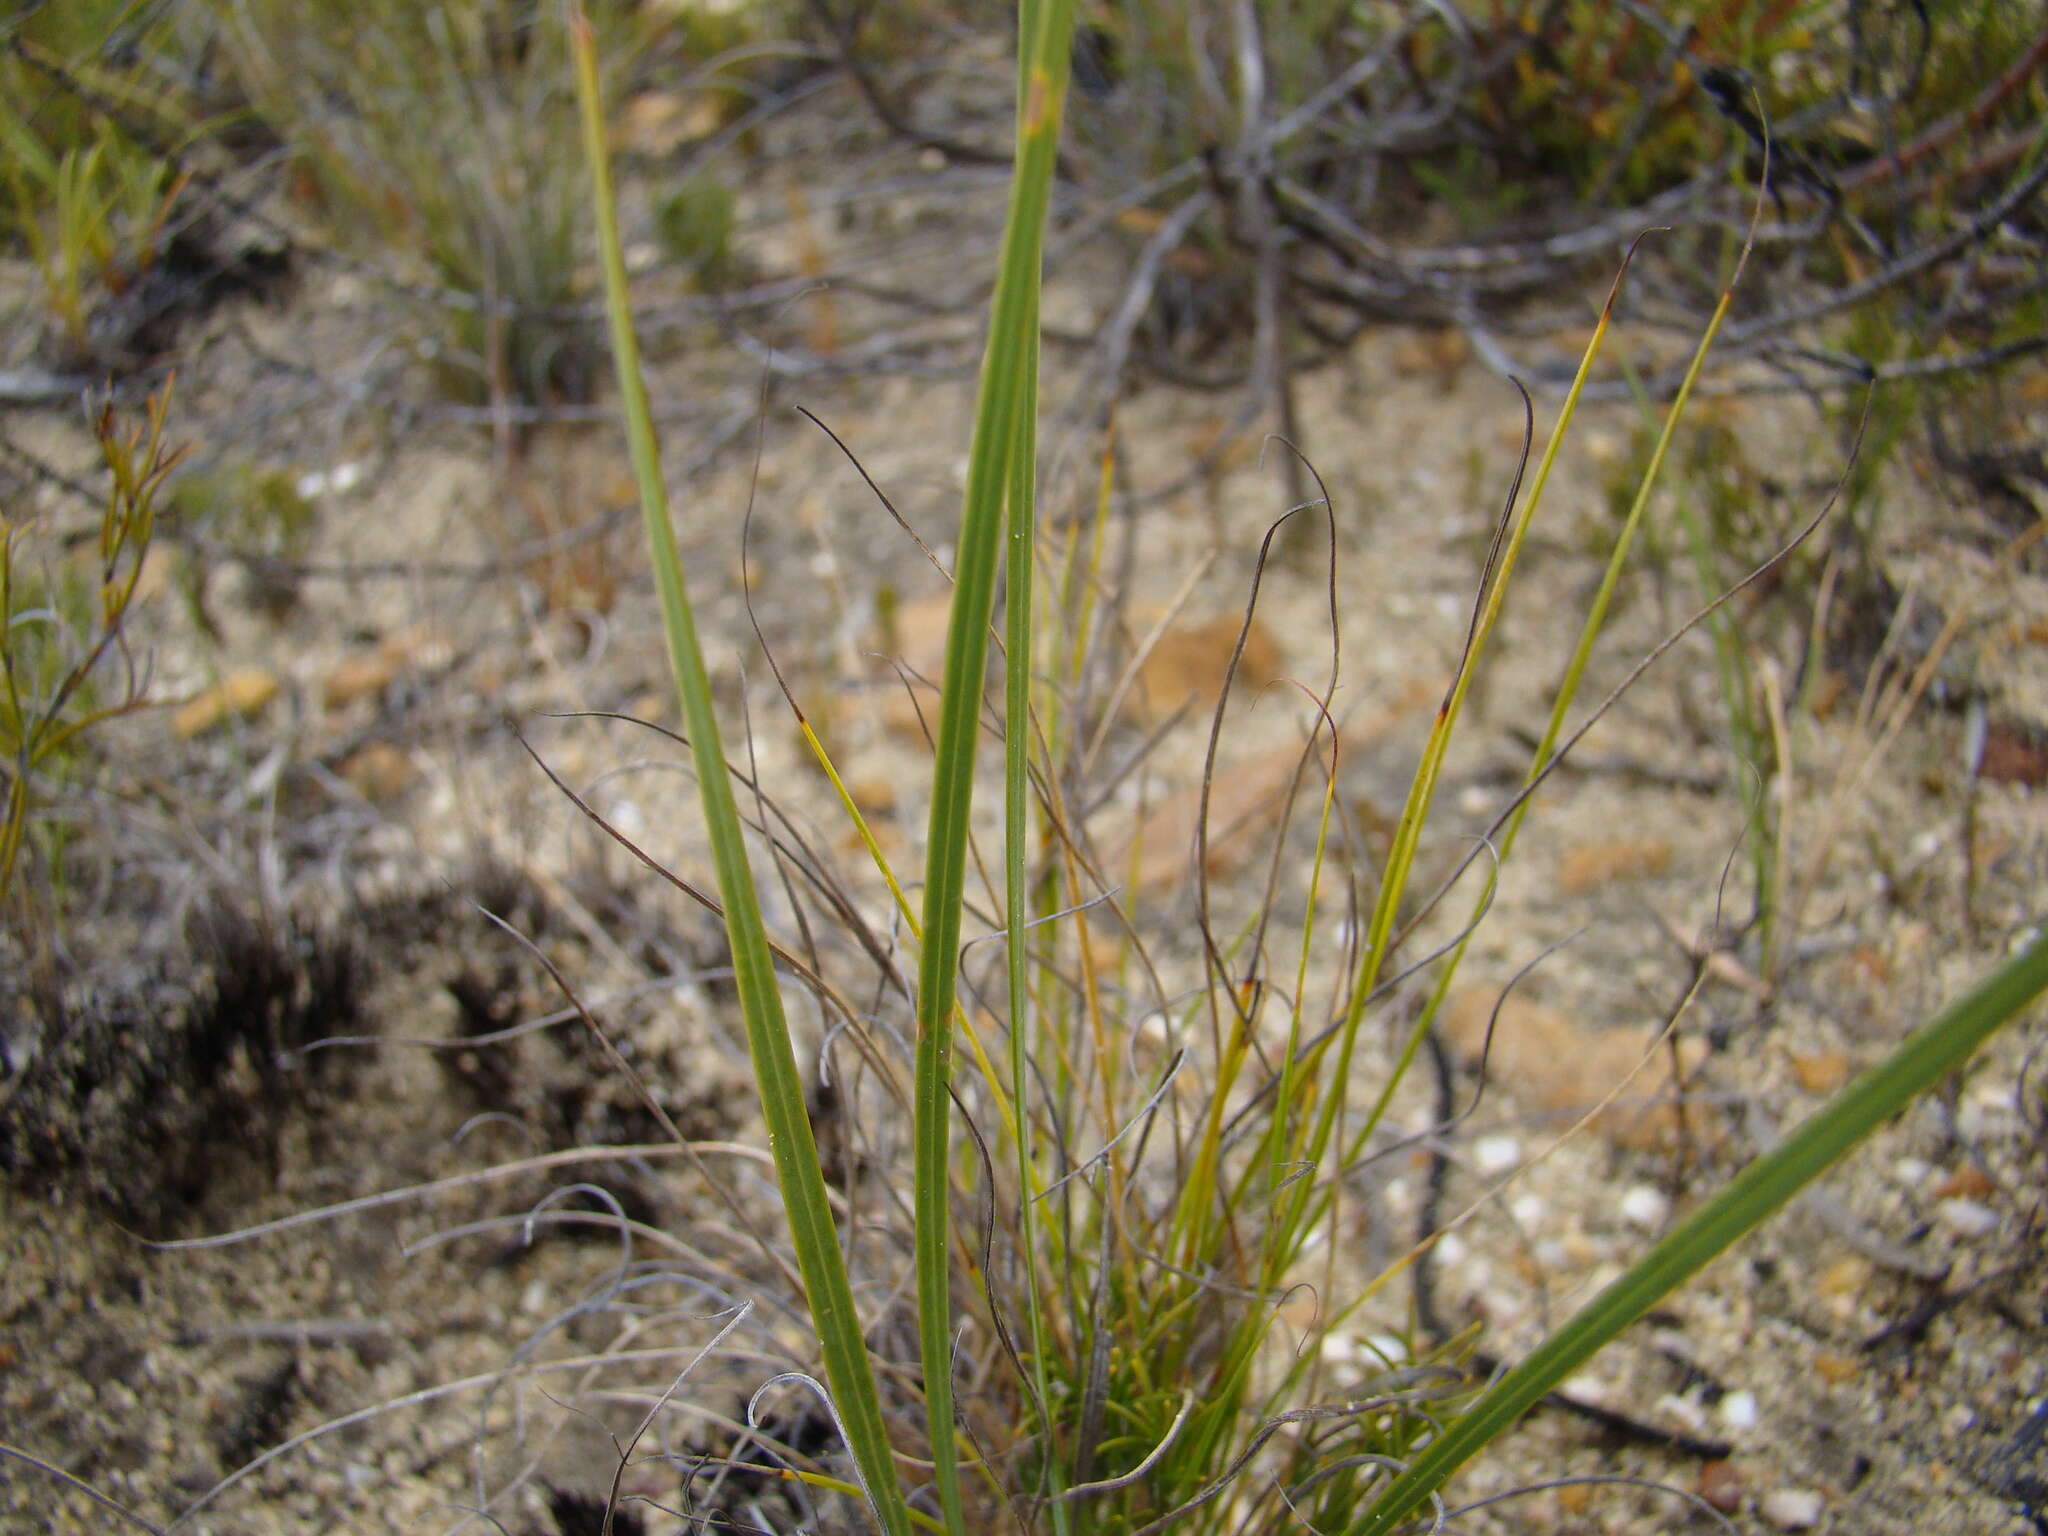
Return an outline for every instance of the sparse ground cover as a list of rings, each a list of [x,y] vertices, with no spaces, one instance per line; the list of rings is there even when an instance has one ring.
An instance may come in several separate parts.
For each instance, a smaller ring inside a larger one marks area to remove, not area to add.
[[[594,811],[699,890],[710,890],[693,786],[675,741],[602,711],[676,728],[598,337],[597,287],[573,260],[538,340],[492,338],[489,285],[378,230],[368,240],[331,188],[232,181],[226,213],[293,255],[284,287],[211,297],[122,370],[122,420],[177,366],[170,442],[194,444],[125,613],[123,653],[156,706],[101,721],[95,755],[48,791],[37,895],[61,922],[10,924],[5,1438],[162,1524],[203,1498],[188,1529],[408,1528],[483,1507],[508,1530],[597,1530],[622,1441],[726,1321],[756,1304],[658,1417],[621,1484],[642,1530],[717,1508],[735,1525],[850,1524],[852,1506],[701,1462],[744,1449],[747,1394],[781,1369],[814,1368],[815,1338],[749,1227],[773,1219],[744,1047],[716,921],[663,884],[566,800],[527,746]],[[1718,631],[1684,640],[1586,743],[1535,811],[1442,1019],[1443,1087],[1422,1068],[1391,1108],[1390,1131],[1428,1133],[1479,1089],[1478,1044],[1494,997],[1542,956],[1511,996],[1478,1108],[1353,1174],[1326,1270],[1276,1303],[1276,1327],[1315,1340],[1321,1393],[1350,1395],[1454,1342],[1511,1360],[1747,1158],[1979,975],[2037,922],[2047,606],[2028,473],[2044,428],[2037,365],[1997,374],[1962,416],[1988,482],[1942,474],[1957,437],[1923,400],[1878,418],[1897,437],[1810,547]],[[860,54],[891,110],[924,126],[907,138],[864,113],[829,32],[691,41],[768,61],[719,94],[654,71],[615,102],[629,237],[674,496],[746,811],[775,828],[784,871],[764,887],[772,931],[854,999],[882,1063],[790,989],[815,1124],[848,1207],[876,1320],[899,1319],[902,1131],[883,1089],[890,1050],[909,1051],[886,989],[914,958],[883,887],[794,727],[762,647],[839,768],[878,845],[900,870],[917,868],[946,583],[831,441],[788,408],[816,413],[948,567],[970,429],[977,327],[1001,217],[1009,57],[999,31],[958,32],[949,68],[925,77]],[[1341,558],[1332,807],[1354,911],[1326,897],[1340,952],[1359,926],[1431,715],[1457,665],[1500,501],[1522,446],[1514,391],[1486,366],[1503,317],[1564,314],[1582,327],[1612,273],[1594,265],[1453,325],[1385,317],[1262,377],[1257,292],[1205,331],[1200,308],[1140,305],[1122,334],[1133,251],[1203,304],[1236,304],[1225,244],[1154,246],[1157,215],[1106,218],[1098,166],[1057,204],[1047,297],[1044,579],[1100,639],[1070,665],[1086,841],[1129,929],[1094,923],[1062,964],[1129,1031],[1117,1047],[1162,1124],[1199,1123],[1210,1064],[1176,1075],[1201,928],[1235,935],[1265,905],[1273,955],[1298,931],[1324,780],[1296,781],[1330,655],[1327,585],[1314,537],[1289,539],[1265,573],[1214,768],[1206,733],[1263,534],[1290,503],[1288,477],[1244,430],[1283,412],[1329,490]],[[1673,1297],[1569,1394],[1607,1421],[1542,1409],[1453,1488],[1460,1500],[1534,1489],[1464,1529],[1716,1529],[1697,1504],[1646,1486],[1548,1481],[1620,1473],[1709,1501],[1741,1530],[2024,1530],[2047,1391],[2039,1314],[2043,1153],[2038,1021],[2012,1031],[1737,1254]],[[1594,697],[1821,507],[1844,467],[1843,392],[1738,396],[1710,404],[1657,502],[1586,695]],[[1643,410],[1619,398],[1590,410],[1557,474],[1417,859],[1425,892],[1495,819],[1524,770],[1643,451]],[[51,533],[98,532],[104,454],[77,410],[74,343],[33,331],[50,304],[46,268],[24,247],[10,376],[57,393],[9,410],[9,526],[39,561]],[[162,1252],[130,1235],[193,1237],[520,1161],[559,1159],[229,1246]],[[43,1473],[9,1463],[0,1483],[11,1516],[67,1529],[105,1520]],[[1353,1090],[1370,1103],[1427,980],[1395,994],[1367,1025]],[[845,1474],[799,1388],[762,1403],[764,1434]],[[1106,516],[1088,391],[1150,347],[1118,416]],[[1425,1233],[1473,1209],[1430,1258],[1335,1328],[1324,1309],[1381,1273]],[[691,172],[732,189],[679,211],[663,201],[677,147],[730,137]],[[214,1483],[293,1436],[376,1404],[433,1393],[285,1452],[210,1499]],[[1649,375],[1670,364],[1654,304],[1611,344]],[[2025,287],[2039,224],[2009,211],[1997,281]],[[1001,963],[987,942],[965,949],[968,996],[1000,1010]],[[559,970],[603,1025],[600,1038],[529,950],[492,926],[501,915]],[[962,1389],[964,1422],[985,1449],[1019,1433]],[[1206,906],[1197,903],[1192,810],[1206,778]],[[907,1321],[877,1322],[876,1354],[917,1358]],[[968,938],[994,928],[999,892],[971,894]],[[968,1327],[961,1350],[999,1375],[999,1342]],[[1417,930],[1416,958],[1457,934],[1461,917]],[[711,254],[670,227],[732,224]],[[1301,991],[1327,997],[1338,967],[1318,956]]]

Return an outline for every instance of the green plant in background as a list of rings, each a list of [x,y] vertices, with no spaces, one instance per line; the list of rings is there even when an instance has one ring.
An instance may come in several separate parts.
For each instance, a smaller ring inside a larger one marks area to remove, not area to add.
[[[725,285],[736,273],[732,236],[735,225],[737,197],[731,188],[710,172],[698,171],[683,178],[674,191],[662,199],[655,212],[655,230],[667,254],[700,288],[714,290]]]
[[[133,0],[83,0],[78,4],[28,7],[0,29],[0,151],[4,151],[7,198],[5,227],[25,245],[42,278],[46,310],[54,328],[60,366],[80,367],[126,360],[109,355],[93,324],[96,311],[146,279],[163,254],[188,179],[155,146],[182,151],[206,131],[185,94],[152,66],[177,56],[166,8]]]
[[[2048,32],[2027,0],[1940,7],[1847,5],[1837,0],[1680,0],[1654,5],[1568,0],[1484,0],[1457,6],[1402,0],[1367,6],[1108,0],[1087,8],[1073,160],[1089,186],[1144,202],[1115,216],[1137,258],[1127,307],[1139,323],[1104,340],[1102,361],[1216,389],[1244,385],[1264,396],[1244,408],[1296,438],[1289,375],[1340,355],[1367,326],[1389,315],[1463,327],[1496,370],[1564,382],[1549,358],[1520,356],[1503,338],[1532,327],[1529,302],[1645,224],[1675,227],[1658,258],[1666,279],[1654,322],[1704,323],[1767,138],[1773,138],[1774,212],[1755,253],[1753,314],[1728,328],[1716,358],[1724,371],[1758,357],[1809,383],[1835,388],[1859,367],[1828,335],[1836,318],[1868,311],[1902,344],[1881,350],[1895,376],[1932,368],[1980,381],[2038,337],[2041,263],[2031,235],[2010,243],[1995,232],[2038,205],[2048,94]]]
[[[64,833],[63,819],[46,814],[91,761],[94,729],[141,704],[138,663],[126,644],[125,631],[156,528],[158,498],[182,455],[163,441],[171,391],[168,385],[149,400],[142,423],[124,429],[110,405],[100,412],[95,429],[110,482],[90,571],[49,548],[36,526],[0,521],[0,745],[0,905],[24,943],[47,937]],[[31,966],[47,958],[31,952]]]
[[[1489,147],[1521,178],[1560,183],[1585,203],[1638,202],[1694,177],[1730,148],[1756,150],[1757,113],[1780,129],[1779,178],[1802,195],[1868,192],[1883,203],[1892,169],[1878,163],[1902,144],[1912,144],[1914,161],[1954,148],[1982,149],[1958,128],[1983,129],[2015,107],[2011,121],[2026,121],[2019,99],[2043,39],[2034,7],[2008,0],[1889,13],[1827,0],[1677,0],[1652,7],[1579,0],[1494,0],[1469,16],[1478,55],[1505,63],[1503,77],[1470,97],[1468,106]],[[1449,78],[1472,57],[1443,29],[1417,33],[1412,56],[1425,76]],[[1928,210],[1900,203],[1886,212],[1923,220]],[[2000,89],[2000,74],[2011,65],[2020,76]]]
[[[89,363],[96,353],[90,327],[94,309],[105,296],[118,296],[153,267],[182,183],[167,166],[107,131],[90,149],[67,149],[53,161],[36,153],[19,132],[10,132],[9,176],[21,229],[42,278],[46,307],[61,336],[65,363]],[[16,131],[18,122],[0,125]]]
[[[922,1389],[877,1371],[820,1170],[667,507],[630,320],[590,31],[577,32],[585,121],[622,399],[770,1143],[838,1424],[875,1518],[893,1536],[913,1523],[959,1533],[1007,1503],[1036,1528],[1070,1532],[1257,1529],[1295,1518],[1325,1532],[1388,1533],[1418,1512],[1451,1472],[1620,1330],[1944,1074],[2048,985],[2048,934],[2034,936],[1987,984],[1947,1011],[1688,1220],[1518,1368],[1471,1403],[1456,1373],[1437,1361],[1389,1361],[1360,1388],[1332,1398],[1317,1344],[1401,1266],[1340,1297],[1333,1256],[1344,1244],[1345,1175],[1365,1154],[1422,1037],[1423,1019],[1363,1115],[1351,1098],[1359,1037],[1402,934],[1402,898],[1463,703],[1494,634],[1524,542],[1601,336],[1589,350],[1524,501],[1511,501],[1480,592],[1465,657],[1428,740],[1340,993],[1336,1027],[1321,1029],[1308,993],[1335,790],[1319,725],[1305,731],[1300,770],[1321,798],[1298,950],[1280,967],[1267,956],[1273,892],[1241,926],[1202,926],[1208,980],[1192,999],[1159,1008],[1179,1049],[1162,1079],[1132,1073],[1132,1019],[1107,985],[1089,931],[1100,878],[1084,870],[1057,746],[1080,735],[1053,680],[1073,676],[1084,624],[1034,627],[1037,264],[1068,60],[1069,6],[1028,1],[1020,7],[1017,166],[981,378],[949,629],[920,913],[876,852],[919,948],[910,1168]],[[976,759],[1001,570],[1004,1017],[976,1022],[956,997]],[[1576,735],[1563,731],[1621,567],[1684,408],[1670,410],[1528,778],[1532,792]],[[1073,614],[1101,552],[1072,536],[1054,612]],[[1281,1335],[1281,1303],[1313,1287],[1323,1300],[1303,1339]],[[928,1467],[937,1516],[912,1513],[896,1457]],[[955,1229],[956,1190],[995,1213],[993,1238]],[[963,1360],[961,1327],[1002,1346]],[[1494,830],[1506,856],[1526,798]],[[952,1111],[957,1099],[983,1127],[966,1137]],[[837,783],[824,742],[802,721],[810,746]],[[1687,387],[1728,307],[1725,291]],[[956,1379],[982,1384],[956,1402]]]
[[[1821,88],[1811,51],[1840,8],[1828,0],[1695,0],[1649,8],[1573,0],[1561,5],[1542,0],[1496,1],[1486,24],[1493,39],[1514,43],[1508,89],[1483,96],[1476,106],[1496,145],[1545,178],[1562,176],[1579,196],[1598,202],[1616,196],[1634,202],[1690,177],[1716,156],[1734,129],[1695,86],[1700,67],[1742,69],[1775,95],[1781,81],[1809,92]]]
[[[0,128],[12,153],[25,159],[36,180],[47,182],[50,169],[68,151],[89,149],[115,134],[131,149],[147,149],[149,142],[172,146],[188,139],[198,125],[180,61],[185,57],[176,9],[157,0],[70,0],[63,4],[20,5],[0,23]]]
[[[404,0],[309,7],[286,0],[209,0],[235,81],[258,117],[292,148],[330,222],[343,240],[414,257],[413,280],[443,291],[426,296],[430,352],[452,391],[463,397],[541,404],[587,398],[593,379],[593,329],[577,308],[589,298],[576,112],[562,36],[546,9],[514,0],[462,0],[456,4],[420,5]],[[641,7],[605,6],[605,47],[626,66],[655,35]]]

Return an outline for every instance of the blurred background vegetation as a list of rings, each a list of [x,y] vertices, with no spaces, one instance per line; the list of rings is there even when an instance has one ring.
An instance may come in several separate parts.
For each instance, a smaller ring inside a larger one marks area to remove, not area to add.
[[[1827,554],[1854,554],[1877,525],[1882,468],[1901,451],[1985,508],[1994,532],[2027,537],[2048,484],[2038,408],[2048,323],[2048,20],[2028,0],[1093,0],[1082,7],[1051,248],[1054,269],[1112,274],[1092,329],[1050,327],[1048,353],[1073,389],[1062,421],[1083,430],[1123,391],[1160,381],[1222,402],[1214,461],[1267,427],[1297,435],[1296,383],[1382,324],[1433,326],[1440,355],[1558,389],[1588,320],[1584,294],[1652,226],[1619,315],[1635,366],[1596,377],[1593,395],[1647,401],[1666,395],[1752,225],[1756,250],[1704,389],[1786,396],[1844,443],[1868,382],[1882,383],[1834,544],[1788,583],[1810,589]],[[272,604],[290,606],[319,514],[293,459],[311,419],[449,425],[484,435],[506,485],[498,544],[509,567],[541,571],[542,602],[608,606],[605,563],[530,485],[556,462],[553,429],[600,417],[597,290],[560,26],[534,1],[65,0],[12,6],[0,21],[0,245],[13,273],[0,395],[13,411],[61,408],[87,394],[131,412],[235,333],[213,321],[228,299],[283,303],[310,281],[352,304],[361,326],[282,353],[241,339],[253,374],[236,431],[210,430],[133,536],[158,542],[202,631],[214,572],[243,570]],[[997,196],[1007,153],[1008,11],[984,0],[733,0],[719,5],[617,0],[598,6],[645,326],[657,353],[704,357],[704,399],[676,406],[706,453],[744,428],[755,385],[718,355],[782,378],[972,371],[988,267],[922,230],[904,185],[971,205]],[[60,598],[98,583],[78,508],[105,502],[104,483],[55,465],[0,420],[7,511],[9,719],[32,719],[74,660],[91,663],[63,707],[88,713],[114,651],[97,638],[123,614]],[[1822,476],[1756,464],[1708,423],[1693,437],[1686,474],[1700,522],[1676,566],[1709,588],[1765,558]],[[17,725],[6,740],[10,814],[41,822],[91,768],[87,731],[40,755]],[[1841,590],[1879,593],[1882,575],[1850,565]],[[1628,484],[1647,438],[1612,473]]]
[[[1542,381],[1560,369],[1523,363],[1517,348],[1567,273],[1604,269],[1641,229],[1668,225],[1638,307],[1643,323],[1689,336],[1717,292],[1719,264],[1746,228],[1769,135],[1773,170],[1758,240],[1766,276],[1748,295],[1722,359],[1754,361],[1785,386],[1826,387],[1854,377],[1981,380],[2041,339],[2039,196],[2048,28],[2024,0],[1929,6],[1906,0],[1699,0],[1585,5],[1568,1],[1095,0],[1079,31],[1064,217],[1113,227],[1137,262],[1131,326],[1110,361],[1215,389],[1312,366],[1373,320],[1436,321],[1464,329],[1484,360]],[[160,359],[172,313],[264,261],[352,262],[440,315],[422,345],[454,395],[545,404],[589,399],[589,260],[559,29],[529,0],[291,6],[266,0],[73,0],[18,6],[0,27],[0,129],[9,153],[5,237],[42,277],[40,359],[58,370],[132,370]],[[621,1],[599,9],[624,148],[645,154],[658,241],[641,263],[728,290],[735,311],[781,296],[780,273],[746,261],[749,230],[780,218],[741,204],[761,123],[834,88],[891,134],[970,166],[1001,165],[1004,128],[987,99],[1008,19],[999,5],[769,0],[703,6]]]

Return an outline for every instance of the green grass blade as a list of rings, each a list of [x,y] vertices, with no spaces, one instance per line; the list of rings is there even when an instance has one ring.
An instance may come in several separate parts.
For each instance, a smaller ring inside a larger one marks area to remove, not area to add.
[[[1017,476],[1016,455],[1035,452],[1035,436],[1019,415],[1035,418],[1038,303],[1044,225],[1065,94],[1073,0],[1045,0],[1021,6],[1019,100],[1016,159],[989,335],[983,360],[948,630],[929,822],[918,996],[914,1105],[914,1194],[919,1328],[935,1486],[948,1530],[964,1531],[953,1431],[949,1154],[952,1027],[977,739],[999,557],[1006,535],[1005,505]],[[1029,570],[1028,542],[1017,563]]]
[[[1733,273],[1724,285],[1715,310],[1694,351],[1681,385],[1667,410],[1628,511],[1617,534],[1575,646],[1561,674],[1545,729],[1531,755],[1524,783],[1533,783],[1551,760],[1609,612],[1634,541],[1644,521],[1670,449],[1708,357],[1730,309],[1733,293],[1747,263],[1749,248],[1746,244]],[[1396,1083],[1449,995],[1474,932],[1470,928],[1439,965],[1430,996],[1407,1041],[1394,1078]],[[1516,804],[1497,837],[1493,866],[1473,904],[1474,921],[1490,904],[1533,801],[1525,797]],[[1582,359],[1572,396],[1551,437],[1552,453],[1562,441],[1579,388],[1586,379],[1632,260],[1648,231],[1633,244],[1606,303],[1595,336]],[[1551,459],[1548,453],[1531,499],[1540,497]],[[1378,1106],[1366,1125],[1368,1134],[1382,1111]],[[1363,1141],[1353,1145],[1351,1155],[1356,1156]]]
[[[571,26],[586,152],[592,172],[608,312],[624,413],[669,648],[717,872],[734,974],[772,1153],[833,1401],[869,1501],[887,1536],[908,1536],[912,1521],[895,1472],[892,1453],[806,1110],[805,1094],[784,1020],[769,942],[760,912],[669,512],[632,323],[608,162],[593,36],[579,5],[572,11]]]
[[[1618,1334],[1735,1241],[1750,1231],[1881,1124],[1966,1061],[1974,1050],[2048,988],[2048,927],[1990,976],[1904,1042],[1887,1060],[1857,1080],[1767,1154],[1759,1158],[1502,1378],[1395,1480],[1355,1528],[1357,1536],[1382,1536],[1423,1504],[1453,1472]]]
[[[1529,528],[1540,510],[1553,471],[1611,324],[1635,249],[1633,245],[1615,277],[1549,436],[1519,513],[1514,516],[1494,574],[1483,593],[1480,610],[1451,689],[1424,749],[1390,853],[1340,1040],[1333,1082],[1348,1083],[1356,1036],[1386,956],[1421,830],[1426,824],[1450,735],[1496,626]],[[1377,1128],[1415,1060],[1440,998],[1432,998],[1430,1008],[1412,1025],[1390,1074],[1350,1145],[1362,1147]],[[1331,1094],[1309,1154],[1311,1163],[1319,1166],[1343,1103],[1343,1094]],[[1464,950],[1463,940],[1439,974],[1449,977]]]
[[[1017,1251],[1020,1256],[1034,1418],[1041,1441],[1050,1443],[1047,1343],[1037,1266],[1036,1199],[1028,1102],[1031,1084],[1027,1063],[1034,1020],[1030,988],[1031,941],[1026,918],[1031,914],[1027,862],[1035,540],[1036,410],[1018,413],[1009,494],[1005,605],[1005,946],[1011,1119],[1018,1180]],[[1052,1510],[1056,1532],[1070,1529],[1069,1510],[1062,1504]],[[1036,334],[1030,376],[1037,375]]]

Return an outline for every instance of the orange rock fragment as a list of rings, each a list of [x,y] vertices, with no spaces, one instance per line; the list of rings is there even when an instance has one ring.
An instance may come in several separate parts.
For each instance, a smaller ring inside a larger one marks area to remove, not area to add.
[[[847,786],[848,792],[863,814],[870,817],[894,811],[898,803],[898,785],[895,779],[877,773],[849,780]]]
[[[1802,1089],[1810,1094],[1823,1095],[1832,1093],[1849,1079],[1851,1063],[1846,1053],[1837,1048],[1809,1053],[1796,1053],[1790,1058],[1793,1072]]]
[[[1993,721],[1987,729],[1979,772],[1984,781],[2038,787],[2048,780],[2048,740],[2020,725],[2011,722]]]
[[[1698,1475],[1697,1492],[1701,1499],[1722,1514],[1733,1514],[1741,1508],[1745,1483],[1740,1471],[1728,1460],[1713,1460],[1702,1463]]]
[[[1457,327],[1444,327],[1416,332],[1402,339],[1393,353],[1396,370],[1407,376],[1432,376],[1440,389],[1449,390],[1471,357],[1471,343],[1465,332]]]
[[[1984,1170],[1974,1163],[1965,1163],[1941,1181],[1932,1192],[1936,1199],[1956,1198],[1982,1200],[1994,1194],[1997,1187]]]
[[[633,96],[623,106],[611,135],[614,149],[655,158],[670,156],[689,141],[705,137],[721,129],[733,116],[732,106],[719,93],[701,92],[689,96],[649,89]]]
[[[414,626],[391,633],[372,647],[357,650],[344,658],[328,673],[322,684],[322,704],[329,710],[340,709],[361,698],[380,692],[408,668],[448,652],[448,642],[427,626]]]
[[[1860,1372],[1860,1364],[1854,1357],[1830,1353],[1823,1353],[1815,1356],[1812,1363],[1815,1373],[1830,1384],[1840,1385],[1854,1379]]]

